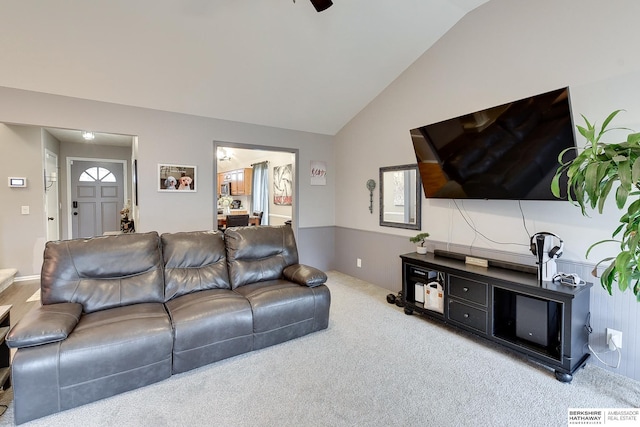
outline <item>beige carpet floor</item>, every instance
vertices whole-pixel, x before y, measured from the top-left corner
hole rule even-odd
[[[173,377],[165,381],[25,424],[31,426],[328,426],[565,426],[569,408],[640,408],[640,383],[590,364],[576,373],[572,383],[564,384],[555,379],[552,371],[476,338],[417,316],[406,316],[402,309],[385,301],[388,291],[337,272],[329,272],[328,285],[333,293],[329,329],[282,344],[229,359]],[[0,419],[0,426],[12,425],[13,407],[10,401],[8,410]]]

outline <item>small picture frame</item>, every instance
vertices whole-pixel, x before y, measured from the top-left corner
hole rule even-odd
[[[180,193],[197,191],[197,166],[187,165],[158,164],[158,192],[171,192]]]

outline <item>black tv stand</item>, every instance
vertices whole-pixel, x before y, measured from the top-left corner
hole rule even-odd
[[[419,313],[429,318],[468,332],[513,351],[554,370],[556,379],[562,382],[570,382],[576,370],[584,366],[590,355],[587,351],[589,307],[591,282],[577,288],[551,282],[539,282],[536,274],[515,268],[481,267],[465,264],[464,260],[430,254],[423,255],[415,253],[402,255],[402,305],[406,314]],[[442,288],[440,306],[423,294],[426,285],[436,288],[438,282]]]

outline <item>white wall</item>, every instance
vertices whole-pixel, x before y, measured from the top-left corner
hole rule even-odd
[[[42,139],[40,129],[28,126],[20,126],[0,124],[0,190],[0,268],[17,268],[17,276],[38,274],[42,259],[42,251],[46,237],[46,221],[44,209],[44,186],[42,162]],[[27,188],[9,188],[7,177],[27,177]],[[29,214],[24,216],[21,212],[21,206],[29,206]],[[25,163],[21,159],[29,159]]]
[[[299,197],[299,228],[330,226],[334,224],[333,196],[335,176],[328,177],[328,186],[312,187],[308,178],[310,160],[326,161],[329,165],[333,160],[333,142],[329,136],[165,112],[0,87],[0,122],[78,129],[89,129],[100,132],[134,135],[138,137],[137,153],[139,182],[138,189],[139,198],[137,231],[171,232],[210,229],[214,227],[214,199],[215,189],[213,140],[298,149],[300,162]],[[198,192],[185,194],[159,193],[156,187],[157,167],[159,163],[198,165]],[[35,261],[39,268],[19,272],[19,276],[38,274],[45,234],[43,220],[40,230],[34,230],[39,235],[20,245],[37,247]],[[22,238],[20,233],[3,224],[2,240],[9,242]],[[33,165],[38,168],[28,174],[30,179],[41,178],[42,165]],[[305,257],[306,242],[301,236],[298,241],[301,258]],[[33,258],[33,252],[19,254],[29,259]],[[324,269],[329,262],[328,257],[320,263]],[[325,253],[332,254],[332,248],[326,248]],[[0,268],[8,268],[12,265],[0,265]]]
[[[339,226],[410,236],[412,232],[379,227],[377,215],[369,215],[368,196],[364,183],[370,178],[377,179],[379,167],[416,162],[409,134],[409,129],[569,85],[575,121],[581,121],[580,113],[601,122],[609,112],[619,108],[628,109],[617,124],[640,129],[640,98],[634,90],[640,80],[640,56],[636,55],[638,35],[634,18],[640,13],[640,4],[632,0],[615,0],[608,2],[593,0],[546,0],[534,1],[492,0],[467,15],[345,127],[336,137],[337,178],[341,185],[336,188],[336,221]],[[583,260],[586,249],[592,242],[609,237],[620,214],[614,207],[607,209],[605,215],[583,218],[577,209],[565,202],[521,202],[529,233],[524,230],[518,202],[509,201],[466,201],[457,203],[473,221],[478,230],[493,240],[512,244],[500,244],[488,241],[472,231],[451,201],[423,199],[423,230],[428,231],[435,240],[524,253],[528,253],[528,235],[537,231],[552,231],[562,236],[566,244],[565,259]],[[601,251],[593,256],[594,261],[604,255]]]

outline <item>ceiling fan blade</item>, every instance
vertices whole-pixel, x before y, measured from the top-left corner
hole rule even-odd
[[[332,0],[311,0],[311,2],[315,8],[317,12],[320,12],[325,10],[331,6],[333,5],[333,4]]]

